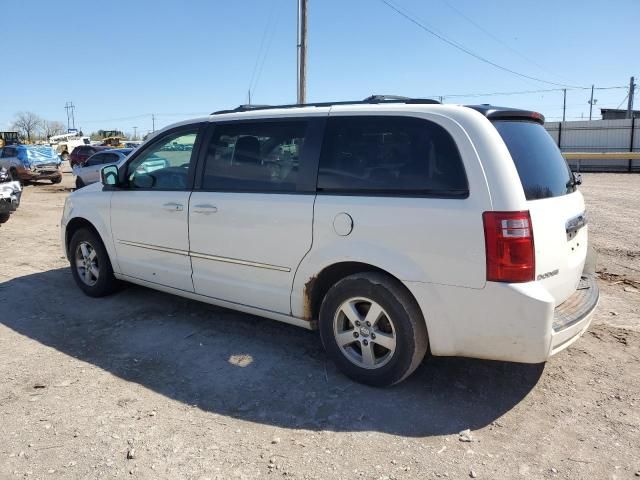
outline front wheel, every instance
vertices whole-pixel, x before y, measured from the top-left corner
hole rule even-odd
[[[52,184],[57,184],[61,183],[62,179],[62,176],[58,177],[56,177],[50,180]]]
[[[78,287],[86,294],[93,297],[100,297],[108,295],[115,291],[118,286],[118,282],[114,275],[108,254],[100,238],[91,230],[83,228],[77,231],[72,237],[69,250],[72,273]]]
[[[6,223],[10,218],[10,213],[4,213],[0,214],[0,224]]]
[[[388,386],[400,382],[411,374],[423,359],[428,349],[428,339],[425,321],[415,300],[400,282],[384,274],[371,272],[352,275],[336,283],[328,292],[323,301],[320,312],[319,326],[322,342],[328,354],[344,374],[359,382],[375,386]]]

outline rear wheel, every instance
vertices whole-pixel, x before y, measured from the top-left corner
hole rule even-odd
[[[78,176],[76,179],[76,183],[75,181],[76,187],[78,189],[82,188],[86,185],[85,184],[81,177]]]
[[[9,219],[10,217],[10,213],[2,213],[4,214],[0,214],[0,224],[6,223]]]
[[[84,228],[77,231],[72,237],[69,250],[70,262],[73,276],[76,283],[85,294],[94,297],[100,297],[108,295],[115,291],[118,286],[118,282],[114,275],[108,254],[101,240],[93,231]]]
[[[399,281],[380,273],[362,273],[349,276],[338,282],[329,290],[322,303],[319,323],[321,339],[328,354],[344,374],[359,382],[375,386],[387,386],[400,382],[412,373],[424,358],[428,348],[428,340],[425,322],[416,301]]]

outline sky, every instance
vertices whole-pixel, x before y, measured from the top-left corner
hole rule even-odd
[[[64,105],[71,100],[75,106],[75,126],[87,133],[100,129],[145,133],[152,128],[152,113],[156,129],[180,120],[247,103],[250,88],[253,103],[270,104],[294,103],[296,99],[296,30],[297,0],[113,0],[109,2],[30,0],[2,0],[0,39],[5,57],[0,73],[0,130],[7,128],[18,111],[31,111],[48,120],[68,121]],[[630,75],[640,84],[640,0],[387,0],[414,21],[409,20],[381,0],[309,0],[308,102],[361,99],[372,94],[393,94],[414,97],[444,97],[444,103],[484,103],[538,110],[551,122],[562,118],[563,88],[567,88],[567,120],[589,116],[590,87],[619,87],[595,91],[594,118],[599,118],[599,107],[625,107]],[[504,95],[472,95],[498,92],[535,92]],[[636,107],[640,106],[640,95],[636,94]]]

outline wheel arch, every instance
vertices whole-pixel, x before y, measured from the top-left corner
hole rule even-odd
[[[324,298],[331,287],[344,278],[357,273],[367,273],[371,272],[380,273],[394,279],[410,297],[414,300],[416,305],[422,314],[425,324],[428,330],[427,318],[414,295],[399,278],[388,271],[384,269],[368,263],[356,261],[341,261],[324,267],[318,274],[311,277],[304,285],[303,302],[304,319],[314,322],[318,319],[321,305]]]
[[[75,217],[70,220],[66,226],[65,232],[65,250],[67,258],[70,259],[70,253],[69,249],[71,240],[74,234],[80,229],[85,228],[91,231],[105,244],[105,241],[99,231],[92,222],[83,217]]]

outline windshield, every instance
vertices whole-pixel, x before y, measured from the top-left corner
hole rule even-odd
[[[565,159],[551,137],[542,125],[529,121],[502,120],[493,122],[505,143],[512,157],[519,175],[527,200],[533,200],[561,196],[573,192],[575,187],[571,173]]]

